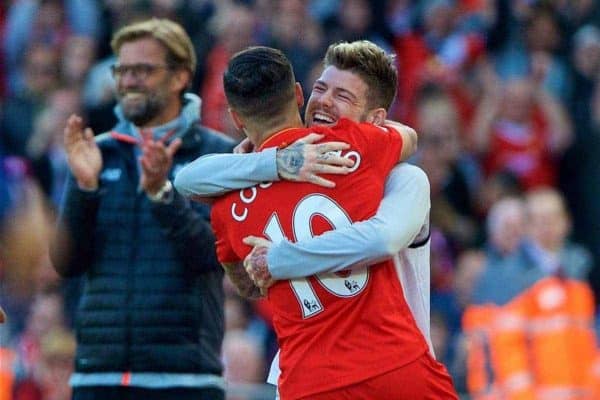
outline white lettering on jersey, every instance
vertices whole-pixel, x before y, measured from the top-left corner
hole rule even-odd
[[[245,205],[250,205],[256,198],[258,194],[257,186],[252,187],[239,190],[239,195],[242,205],[238,205],[238,203],[234,202],[231,207],[231,214],[234,220],[241,223],[247,219],[249,210]],[[342,155],[342,151],[340,149],[339,151],[329,152],[330,153],[350,159],[354,161],[354,165],[349,169],[350,173],[356,171],[359,167],[361,163],[361,156],[357,151],[351,150]],[[259,188],[265,189],[271,186],[274,182],[264,182],[258,185]]]
[[[292,224],[293,234],[296,241],[310,238],[314,236],[311,226],[312,219],[316,216],[322,216],[335,229],[350,225],[352,221],[343,208],[331,198],[321,194],[312,194],[303,198],[295,207],[292,218]],[[347,298],[356,296],[363,291],[368,281],[369,269],[347,271],[343,276],[337,273],[323,273],[315,276],[322,287],[335,296]],[[309,318],[322,312],[324,307],[307,278],[296,278],[289,281],[292,289],[299,303],[303,318]],[[263,232],[267,238],[276,244],[285,239],[284,233],[277,213],[275,212],[269,218]]]

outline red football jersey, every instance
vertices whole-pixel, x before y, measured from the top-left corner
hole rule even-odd
[[[267,298],[273,309],[273,323],[280,348],[280,369],[279,390],[283,399],[293,399],[349,385],[386,372],[411,362],[427,351],[427,345],[415,322],[405,301],[392,261],[351,272],[324,274],[307,278],[279,281],[269,288]],[[327,176],[336,182],[336,188],[330,189],[306,183],[284,182],[267,183],[226,195],[213,204],[212,223],[217,239],[217,254],[222,263],[240,262],[252,249],[241,241],[248,235],[263,236],[275,242],[285,239],[293,241],[301,240],[374,216],[382,197],[385,179],[398,160],[402,146],[401,135],[369,124],[359,124],[343,119],[333,128],[316,127],[284,130],[268,138],[261,149],[289,144],[311,132],[325,133],[324,141],[344,141],[352,146],[341,154],[355,161],[352,172],[345,176]]]

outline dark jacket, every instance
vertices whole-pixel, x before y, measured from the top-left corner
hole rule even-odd
[[[171,204],[152,203],[138,187],[139,177],[136,145],[117,140],[107,133],[97,139],[103,158],[99,191],[86,192],[79,189],[74,179],[70,177],[59,223],[69,232],[71,251],[67,261],[55,265],[62,276],[83,276],[83,289],[76,315],[77,350],[75,368],[78,373],[120,371],[178,373],[221,373],[220,352],[223,334],[223,271],[216,258],[213,234],[208,219],[209,211],[207,206],[191,203],[176,193]],[[203,154],[232,151],[233,143],[217,133],[194,123],[181,135],[183,142],[175,156],[170,176],[172,180],[177,169]]]

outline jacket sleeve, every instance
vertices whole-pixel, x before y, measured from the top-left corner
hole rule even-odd
[[[151,210],[167,237],[172,242],[181,261],[192,270],[202,272],[216,269],[221,270],[215,251],[215,237],[207,217],[198,210],[199,205],[192,206],[191,202],[186,199],[175,191],[172,201],[168,204],[152,203]]]
[[[175,177],[174,185],[178,192],[186,197],[216,197],[230,191],[246,188],[267,181],[275,181],[279,179],[275,160],[276,149],[272,148],[261,152],[244,154],[213,154],[202,156],[189,164],[179,171]]]
[[[63,240],[53,240],[51,244],[51,257],[55,268],[60,275],[64,277],[78,276],[86,272],[90,265],[93,255],[93,238],[96,222],[96,217],[103,192],[101,188],[97,191],[89,192],[80,189],[71,175],[67,181],[65,197],[58,219],[58,231],[61,235],[65,235],[67,246],[62,246]]]
[[[384,197],[375,216],[370,219],[340,229],[329,231],[319,236],[295,243],[283,241],[270,248],[266,257],[272,277],[279,280],[303,277],[325,272],[335,272],[349,267],[354,268],[367,266],[392,256],[400,250],[409,246],[420,232],[421,228],[426,225],[430,206],[430,190],[427,176],[420,168],[407,164],[401,164],[393,169],[387,180]]]

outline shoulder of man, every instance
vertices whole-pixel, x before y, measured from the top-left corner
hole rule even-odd
[[[104,148],[109,148],[116,145],[117,141],[112,137],[111,132],[113,131],[108,131],[95,136],[95,140],[99,147]]]
[[[429,180],[427,175],[423,169],[418,166],[411,164],[407,162],[402,162],[395,167],[392,171],[395,176],[401,176],[406,179],[410,179],[411,184],[412,183],[429,187]]]
[[[224,153],[232,151],[236,144],[234,140],[222,133],[202,125],[198,124],[194,124],[183,138],[183,146],[196,146],[200,145],[209,152],[215,152]]]

